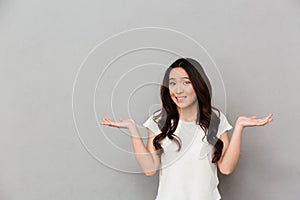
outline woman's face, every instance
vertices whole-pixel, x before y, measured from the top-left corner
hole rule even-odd
[[[183,68],[179,67],[175,68],[174,68],[170,71],[169,80],[169,87],[170,95],[172,99],[177,106],[178,108],[183,109],[189,108],[198,106],[197,105],[197,97],[191,82],[187,73]]]

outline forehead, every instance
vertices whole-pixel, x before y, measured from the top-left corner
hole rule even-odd
[[[176,79],[189,78],[188,74],[187,73],[184,69],[180,67],[175,67],[177,68],[173,68],[170,72],[169,79]]]

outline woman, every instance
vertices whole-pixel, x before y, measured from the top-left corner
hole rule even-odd
[[[242,116],[237,119],[233,133],[230,142],[228,136],[228,132],[232,127],[228,122],[224,114],[211,105],[212,87],[202,67],[196,60],[189,58],[180,58],[173,63],[166,71],[161,88],[161,93],[162,109],[156,112],[143,124],[148,130],[148,141],[146,147],[138,131],[134,120],[121,118],[118,123],[104,117],[101,124],[120,128],[128,128],[132,138],[132,142],[134,151],[138,164],[146,176],[153,176],[160,169],[159,186],[156,200],[217,200],[221,198],[217,187],[218,185],[217,166],[221,173],[228,175],[234,170],[239,158],[242,133],[245,127],[259,126],[263,126],[272,121],[272,113],[266,117],[258,119],[254,116],[248,117]]]

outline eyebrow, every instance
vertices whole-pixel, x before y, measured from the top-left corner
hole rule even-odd
[[[189,77],[181,77],[181,79],[189,79]],[[176,79],[172,77],[170,78],[168,79],[170,80],[174,80]]]

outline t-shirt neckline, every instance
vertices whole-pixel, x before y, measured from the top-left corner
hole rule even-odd
[[[186,124],[196,124],[196,121],[186,121],[179,119],[179,122]]]

